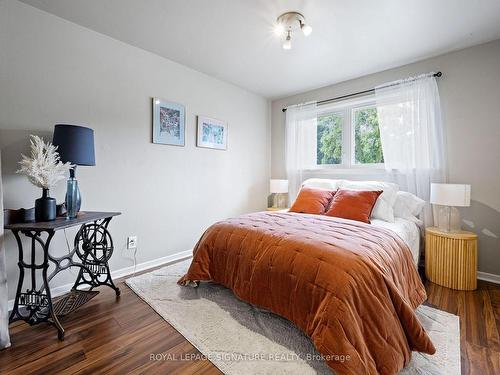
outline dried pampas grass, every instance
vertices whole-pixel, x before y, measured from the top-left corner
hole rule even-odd
[[[57,151],[57,147],[49,142],[45,143],[42,138],[34,135],[30,135],[31,151],[31,158],[21,154],[22,159],[19,163],[21,168],[16,173],[26,175],[29,181],[34,185],[43,189],[49,189],[53,187],[61,180],[65,178],[65,173],[74,166],[69,163],[63,163],[60,161],[60,157]]]

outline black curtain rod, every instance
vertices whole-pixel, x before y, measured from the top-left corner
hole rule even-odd
[[[375,92],[375,88],[371,89],[370,89],[353,93],[328,99],[322,100],[317,102],[317,105],[325,104],[331,102],[351,97]],[[433,76],[438,78],[442,76],[442,72],[438,71],[440,72],[435,73]],[[282,108],[282,112],[286,112],[287,108]]]

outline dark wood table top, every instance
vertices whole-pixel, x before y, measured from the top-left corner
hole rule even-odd
[[[9,224],[4,227],[6,229],[24,231],[22,230],[45,231],[56,231],[85,223],[121,215],[121,212],[104,212],[84,211],[80,211],[75,219],[69,219],[65,217],[57,217],[56,220],[48,222],[35,222],[25,223]]]

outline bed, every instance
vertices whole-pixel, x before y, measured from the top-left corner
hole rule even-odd
[[[418,265],[420,254],[420,247],[421,231],[418,225],[413,221],[395,216],[394,223],[389,222],[378,219],[373,219],[371,222],[372,225],[387,229],[392,231],[395,233],[403,240],[410,250],[412,255],[412,259],[417,267]]]
[[[283,316],[296,324],[312,341],[334,372],[340,374],[396,374],[410,361],[412,350],[432,354],[436,351],[432,343],[413,311],[427,298],[415,264],[418,252],[418,230],[415,223],[401,218],[395,218],[393,223],[372,220],[372,224],[321,215],[300,214],[288,212],[259,212],[228,219],[215,224],[204,233],[194,250],[193,260],[187,274],[178,281],[182,285],[195,285],[202,281],[212,281],[230,288],[240,299]]]

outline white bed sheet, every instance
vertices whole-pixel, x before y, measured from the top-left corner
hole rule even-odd
[[[393,231],[407,244],[411,251],[414,262],[418,267],[419,256],[420,250],[420,232],[418,226],[414,222],[402,218],[396,217],[394,223],[392,223],[377,219],[371,219],[371,224],[375,226],[382,227]]]

